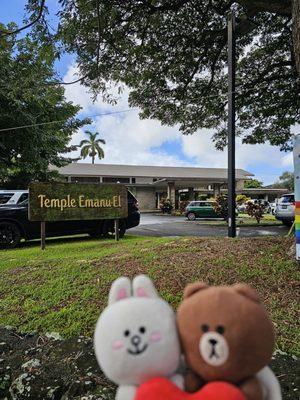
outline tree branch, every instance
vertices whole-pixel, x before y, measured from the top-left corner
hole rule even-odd
[[[28,29],[40,20],[43,14],[44,9],[46,0],[41,0],[41,3],[38,15],[37,16],[33,21],[24,26],[13,31],[9,31],[5,30],[0,31],[1,34],[5,36],[17,34],[24,30]]]
[[[299,1],[295,0],[293,0],[293,35],[294,53],[295,61],[299,75],[300,75],[300,5]]]
[[[236,0],[240,5],[244,6],[250,11],[252,15],[256,15],[260,12],[267,12],[274,13],[279,15],[288,16],[292,16],[292,4],[291,0],[272,0],[274,1],[266,0]]]
[[[81,82],[85,79],[88,78],[89,74],[88,72],[87,74],[73,81],[67,82],[61,81],[49,82],[45,83],[45,86],[49,86],[62,85],[70,85],[75,84],[79,82]]]

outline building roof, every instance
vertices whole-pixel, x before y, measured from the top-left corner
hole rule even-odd
[[[164,179],[164,178],[173,179],[179,178],[206,179],[222,179],[227,180],[227,168],[209,168],[187,167],[152,166],[136,165],[97,164],[81,163],[72,163],[59,169],[59,171],[62,175],[71,176],[106,176],[129,177],[146,177]],[[254,174],[241,169],[236,169],[236,179],[248,179]]]
[[[241,190],[243,193],[256,194],[262,194],[260,193],[267,194],[284,194],[292,192],[288,189],[280,188],[262,187],[260,188],[244,188]]]

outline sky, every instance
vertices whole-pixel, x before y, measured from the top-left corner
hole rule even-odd
[[[173,127],[162,126],[158,120],[140,120],[138,109],[131,109],[128,105],[128,90],[125,90],[119,98],[117,105],[112,106],[104,102],[99,98],[94,104],[86,88],[78,83],[65,87],[66,99],[82,106],[79,117],[93,116],[93,124],[84,128],[75,133],[72,139],[72,144],[78,144],[85,136],[84,129],[98,131],[107,144],[103,146],[105,153],[105,159],[95,162],[120,164],[143,165],[187,166],[200,167],[227,167],[227,151],[217,151],[211,139],[212,131],[207,129],[198,130],[195,134],[186,136],[181,134],[177,126]],[[245,169],[253,174],[266,185],[275,182],[283,171],[293,171],[293,161],[291,153],[280,152],[278,148],[266,144],[262,145],[245,145],[237,138],[236,153],[236,167]],[[24,14],[24,6],[27,0],[0,0],[0,21],[5,23],[13,21],[21,25]],[[76,77],[77,69],[74,55],[67,55],[55,66],[65,81],[73,81]],[[58,0],[46,0],[50,13],[51,22],[54,26],[57,21],[55,14],[58,8]],[[84,162],[91,162],[87,158]],[[109,115],[101,115],[109,113],[114,113]]]

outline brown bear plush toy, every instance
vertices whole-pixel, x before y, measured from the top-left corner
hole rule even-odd
[[[248,400],[263,400],[263,391],[255,374],[268,364],[271,358],[274,346],[274,335],[273,326],[264,307],[260,302],[257,293],[251,288],[244,284],[237,284],[230,287],[210,287],[203,283],[199,282],[187,286],[184,293],[184,299],[178,310],[177,321],[184,354],[189,371],[186,380],[186,388],[190,393],[198,390],[203,384],[213,381],[225,381],[238,385]]]

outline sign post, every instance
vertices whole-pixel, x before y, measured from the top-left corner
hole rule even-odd
[[[295,197],[295,227],[296,249],[296,258],[300,263],[300,135],[296,135],[298,136],[295,136],[294,149],[293,156],[294,154],[294,173],[295,191],[294,189]]]
[[[119,241],[119,219],[115,219],[114,222],[115,238],[116,241]]]
[[[29,187],[29,199],[28,218],[32,221],[39,221],[41,224],[41,249],[45,250],[45,239],[46,233],[45,222],[76,220],[113,220],[115,231],[115,239],[119,241],[119,219],[128,217],[128,207],[127,190],[125,186],[118,184],[89,184],[55,183],[31,183]]]
[[[45,250],[45,244],[46,234],[46,230],[45,221],[41,221],[41,250]]]
[[[233,8],[228,17],[228,236],[233,238],[236,237],[236,201],[235,199],[236,195],[235,184],[235,66],[236,62],[235,47],[235,13]]]

